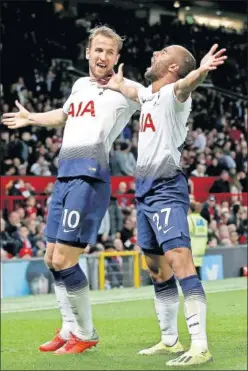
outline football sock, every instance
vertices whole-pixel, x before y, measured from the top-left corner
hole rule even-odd
[[[204,290],[198,276],[197,275],[193,275],[180,280],[180,283],[184,297],[184,311],[187,324],[188,330],[191,336],[191,347],[200,349],[198,351],[204,351],[208,349],[206,330],[206,299]]]
[[[66,287],[65,287],[59,271],[55,271],[54,269],[50,269],[50,270],[53,275],[55,283],[54,288],[57,301],[61,313],[62,319],[62,326],[60,332],[60,336],[65,340],[69,339],[70,335],[70,333],[75,331],[76,322],[75,317],[72,311],[71,305],[68,299]]]
[[[67,295],[72,308],[72,310],[76,318],[76,327],[74,333],[78,338],[83,339],[88,339],[92,337],[93,331],[93,327],[92,312],[89,294],[89,287],[87,279],[79,264],[77,264],[70,268],[60,271],[63,281],[67,291]]]
[[[153,282],[155,294],[154,300],[156,312],[161,332],[161,338],[162,342],[166,345],[171,346],[175,344],[178,338],[178,332],[177,321],[179,302],[178,290],[174,276],[172,276],[169,280],[159,283]]]

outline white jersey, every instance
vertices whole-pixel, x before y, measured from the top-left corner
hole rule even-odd
[[[109,162],[109,153],[113,143],[128,122],[130,118],[135,111],[140,109],[140,104],[132,101],[126,98],[120,93],[113,91],[99,88],[97,82],[92,81],[90,77],[85,77],[77,80],[73,86],[72,91],[68,99],[63,106],[63,110],[68,116],[64,131],[63,141],[59,156],[59,162],[58,177],[63,177],[88,176],[105,181],[110,181]],[[129,80],[125,80],[129,84]]]
[[[178,101],[174,93],[174,83],[162,87],[157,93],[152,93],[152,86],[145,88],[140,88],[138,92],[139,99],[142,106],[140,118],[140,126],[138,146],[138,157],[135,178],[136,176],[136,196],[141,197],[151,189],[155,185],[158,180],[171,178],[175,176],[181,169],[179,164],[182,150],[188,132],[187,122],[191,109],[192,100],[190,96],[184,103]]]

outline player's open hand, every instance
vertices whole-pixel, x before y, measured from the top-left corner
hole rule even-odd
[[[2,119],[2,123],[8,127],[10,129],[15,129],[27,126],[28,125],[29,125],[28,121],[29,111],[24,108],[18,101],[15,101],[15,103],[19,110],[18,112],[12,112],[3,114]]]
[[[113,75],[106,85],[100,87],[104,89],[110,89],[116,91],[120,91],[121,84],[124,82],[123,75],[123,68],[124,64],[122,63],[121,63],[118,68],[118,73]]]
[[[205,55],[201,61],[200,65],[200,69],[204,72],[215,70],[224,63],[227,58],[227,56],[223,54],[227,51],[224,48],[217,51],[218,47],[218,44],[214,44],[211,48],[209,52]]]

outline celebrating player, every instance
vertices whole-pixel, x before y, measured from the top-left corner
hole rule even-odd
[[[164,352],[180,353],[184,350],[178,338],[177,317],[179,300],[177,287],[174,275],[178,278],[184,297],[184,304],[185,316],[189,332],[191,336],[191,346],[189,350],[177,358],[167,362],[167,366],[184,366],[204,363],[212,359],[208,346],[206,331],[206,300],[204,290],[195,270],[190,247],[190,241],[187,218],[189,203],[187,180],[180,167],[180,160],[181,154],[188,130],[187,122],[191,109],[192,98],[191,94],[204,80],[210,71],[216,70],[228,58],[224,55],[225,49],[217,50],[219,45],[215,44],[201,61],[201,66],[197,70],[195,59],[187,49],[177,45],[170,46],[153,53],[151,64],[144,75],[152,84],[147,88],[140,88],[128,86],[123,79],[122,65],[120,65],[118,74],[113,76],[105,87],[120,92],[125,96],[142,104],[140,124],[136,178],[138,245],[143,249],[153,281],[155,293],[155,307],[161,330],[161,342],[151,348],[142,350],[140,354],[153,354]]]
[[[113,72],[113,67],[118,61],[123,39],[110,28],[104,26],[91,29],[86,56],[89,61],[89,71],[90,77],[79,78],[73,86],[71,94],[63,108],[44,113],[30,113],[16,101],[19,112],[15,113],[7,113],[3,115],[3,123],[12,130],[30,125],[37,125],[45,127],[65,125],[62,147],[59,156],[58,178],[55,184],[49,210],[46,228],[47,246],[45,261],[54,276],[56,296],[63,321],[62,328],[51,341],[41,345],[39,349],[44,352],[53,351],[57,354],[80,353],[97,344],[99,340],[93,325],[88,283],[86,277],[79,264],[79,258],[87,245],[95,243],[100,224],[108,206],[111,192],[109,166],[109,152],[114,141],[121,132],[134,112],[140,108],[140,104],[125,98],[122,94],[108,90],[99,89],[97,84],[105,84]]]

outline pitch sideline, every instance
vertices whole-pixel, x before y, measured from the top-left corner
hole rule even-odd
[[[1,313],[3,314],[44,310],[52,310],[57,308],[55,296],[50,294],[50,295],[33,296],[11,299],[2,300],[2,308]],[[115,289],[101,292],[91,291],[91,300],[93,305],[102,304],[106,304],[118,302],[123,302],[152,299],[153,297],[153,291],[151,286],[147,286],[139,289],[128,288],[124,289]],[[212,281],[204,282],[204,287],[207,293],[214,293],[243,290],[247,289],[247,278],[237,278],[235,279],[228,279],[221,281]],[[43,305],[45,300],[48,305]],[[141,295],[137,296],[139,290]]]

